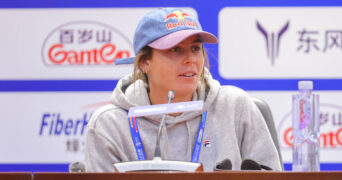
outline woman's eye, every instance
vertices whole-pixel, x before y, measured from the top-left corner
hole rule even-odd
[[[178,47],[176,47],[169,50],[172,52],[179,52],[180,50],[180,48]]]
[[[192,49],[194,51],[200,51],[201,49],[201,47],[199,46],[193,46]]]

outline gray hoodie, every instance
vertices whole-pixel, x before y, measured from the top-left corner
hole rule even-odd
[[[166,116],[166,127],[162,128],[161,143],[161,152],[163,160],[191,161],[192,152],[201,120],[201,116],[204,111],[207,111],[207,119],[203,137],[202,147],[200,153],[199,162],[203,164],[204,171],[212,171],[216,163],[227,158],[232,161],[233,170],[239,170],[243,159],[252,159],[275,170],[281,170],[280,161],[276,149],[266,125],[261,114],[255,105],[250,99],[246,92],[234,86],[221,86],[218,81],[213,79],[208,73],[205,77],[208,85],[205,87],[199,83],[199,87],[193,96],[193,100],[204,100],[204,106],[203,111],[195,112],[186,112],[176,117],[170,116]],[[137,161],[138,159],[132,139],[129,125],[127,117],[127,111],[130,107],[150,105],[147,89],[147,85],[143,81],[139,80],[132,84],[132,75],[128,75],[119,81],[115,89],[111,98],[111,104],[100,108],[93,115],[87,126],[86,135],[85,157],[86,169],[89,172],[113,172],[113,163],[129,161]],[[151,160],[153,157],[157,133],[159,125],[162,115],[154,115],[150,116],[137,118],[137,123],[147,159]]]

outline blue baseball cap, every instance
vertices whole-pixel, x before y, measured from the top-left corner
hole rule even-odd
[[[150,12],[145,15],[140,21],[136,29],[133,42],[135,54],[137,55],[140,50],[146,46],[156,49],[163,50],[171,48],[175,46],[187,38],[194,35],[199,35],[202,42],[207,43],[214,44],[218,42],[216,36],[208,32],[202,30],[202,28],[199,22],[196,17],[191,14],[180,9],[172,8],[162,8]],[[123,64],[130,64],[134,63],[135,57],[128,58],[116,59],[114,61],[116,65]]]

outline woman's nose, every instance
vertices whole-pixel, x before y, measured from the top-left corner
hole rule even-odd
[[[191,64],[195,62],[196,62],[197,58],[196,54],[191,51],[187,51],[185,54],[183,63],[186,64]]]

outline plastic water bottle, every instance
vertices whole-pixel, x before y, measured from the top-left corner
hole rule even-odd
[[[293,152],[293,163],[292,167],[293,171],[320,171],[319,152],[320,147],[319,142],[319,135],[320,137],[319,128],[320,124],[319,113],[319,96],[312,93],[313,87],[313,81],[299,81],[298,84],[299,94],[293,95],[292,116],[292,122],[294,139],[292,148]]]

